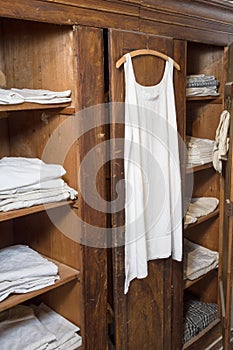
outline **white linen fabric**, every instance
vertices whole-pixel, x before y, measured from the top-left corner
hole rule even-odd
[[[24,99],[19,95],[15,92],[10,90],[4,89],[0,89],[0,105],[5,105],[10,104],[14,105],[16,104],[20,104],[24,102]]]
[[[164,76],[158,85],[146,87],[138,84],[135,78],[131,57],[128,53],[124,64],[125,80],[125,133],[124,156],[125,184],[125,285],[124,293],[127,293],[130,282],[135,278],[145,278],[148,273],[147,260],[171,257],[179,261],[182,259],[182,223],[180,169],[175,106],[173,84],[173,60],[169,58],[165,65]]]
[[[10,293],[25,293],[40,289],[50,285],[54,284],[57,279],[59,279],[58,272],[58,267],[52,262],[41,256],[40,254],[29,247],[24,245],[15,245],[9,247],[0,249],[0,263],[1,267],[0,276],[0,301],[4,300]]]
[[[60,178],[61,176],[65,175],[66,171],[61,165],[57,164],[47,164],[41,160],[37,158],[15,157],[3,157],[0,161],[0,192],[13,190],[17,188],[38,184],[41,182]]]
[[[77,196],[78,192],[67,185],[61,177],[66,173],[65,169],[59,164],[48,164],[37,158],[11,157],[5,157],[0,160],[0,211],[7,211],[24,208],[31,207],[31,206],[67,200],[68,199],[75,200]]]
[[[51,309],[42,302],[38,307],[34,306],[31,306],[33,309],[36,316],[45,328],[55,335],[56,339],[56,348],[67,350],[73,348],[75,349],[82,344],[82,338],[76,333],[80,330],[79,328]]]
[[[77,333],[80,329],[44,304],[38,306],[32,305],[31,306],[19,305],[1,313],[0,314],[0,341],[2,349],[7,350],[56,350],[74,350],[82,345],[82,338]]]
[[[227,155],[229,148],[229,144],[230,140],[228,136],[228,132],[230,124],[230,120],[231,118],[230,113],[226,110],[225,110],[221,113],[220,117],[220,121],[216,131],[214,146],[213,151],[213,166],[218,173],[222,173],[222,160],[227,160]]]
[[[213,251],[197,244],[196,244],[185,238],[184,241],[184,279],[193,280],[205,274],[218,266],[219,255],[217,251]]]
[[[43,350],[48,348],[48,344],[52,342],[56,339],[55,336],[44,328],[39,321],[35,316],[32,309],[26,306],[22,305],[18,305],[6,311],[5,311],[0,314],[0,338],[1,348],[5,350],[34,350],[43,349]]]
[[[49,90],[37,89],[24,89],[13,88],[9,89],[0,89],[0,104],[17,104],[25,102],[37,103],[42,104],[55,104],[71,102],[71,97],[70,99],[71,91],[72,90],[68,90],[59,92]]]
[[[197,165],[201,165],[207,163],[212,162],[212,158],[214,145],[214,140],[205,139],[203,138],[199,138],[191,136],[187,136],[187,160],[188,166]]]

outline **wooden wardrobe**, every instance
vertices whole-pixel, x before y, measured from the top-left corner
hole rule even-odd
[[[230,349],[232,277],[232,195],[231,190],[232,156],[231,147],[222,177],[209,164],[193,169],[194,186],[193,196],[215,196],[220,200],[219,208],[206,218],[183,230],[184,236],[210,249],[217,250],[220,258],[218,268],[192,283],[183,282],[183,264],[174,261],[170,258],[150,261],[148,278],[131,282],[129,293],[124,296],[124,210],[119,211],[113,206],[119,195],[116,184],[124,178],[123,156],[124,134],[124,115],[121,105],[113,105],[106,110],[96,108],[94,117],[98,126],[90,129],[87,116],[92,107],[107,102],[124,102],[124,80],[123,67],[116,69],[116,62],[124,53],[137,49],[152,49],[165,53],[179,63],[181,71],[174,70],[174,83],[178,131],[185,143],[187,134],[214,139],[220,115],[224,108],[230,108],[233,91],[228,83],[233,81],[232,50],[233,34],[232,5],[216,0],[208,2],[204,0],[189,1],[131,0],[126,1],[112,0],[24,0],[11,2],[0,0],[1,41],[0,46],[0,70],[4,73],[7,87],[59,90],[71,89],[72,103],[60,105],[40,105],[26,103],[14,106],[0,106],[1,156],[43,157],[45,147],[49,141],[54,145],[46,159],[50,163],[59,163],[61,153],[69,146],[63,166],[66,170],[65,181],[80,192],[77,201],[40,206],[0,214],[1,235],[0,246],[4,247],[19,243],[26,244],[58,263],[61,279],[53,286],[40,291],[22,295],[12,295],[0,304],[0,312],[20,303],[43,301],[59,313],[79,326],[83,341],[82,350],[101,350],[114,348],[118,350],[141,350],[222,349]],[[218,307],[218,318],[196,337],[183,345],[183,300],[188,290],[202,301],[216,303]],[[219,81],[219,96],[214,98],[186,98],[186,75],[199,73],[214,74]],[[143,85],[154,85],[160,81],[164,70],[164,61],[156,57],[143,56],[132,59],[137,80]],[[94,147],[97,153],[93,168],[101,164],[95,180],[90,172],[79,173],[81,163]],[[105,202],[106,210],[93,209],[85,200],[87,194],[95,187]],[[93,227],[114,230],[113,236],[96,236],[95,245],[87,244]],[[180,155],[183,193],[192,171],[186,169],[185,154],[181,148]],[[71,229],[72,235],[64,234],[60,227]],[[62,226],[56,226],[50,217],[56,218]],[[79,220],[80,224],[73,220],[73,213]],[[68,140],[74,138],[74,142],[70,146]],[[124,192],[119,194],[124,201]]]

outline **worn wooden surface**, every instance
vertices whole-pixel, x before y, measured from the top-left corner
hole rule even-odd
[[[101,110],[96,109],[94,113],[85,114],[85,109],[104,102],[104,63],[103,40],[103,30],[89,28],[77,27],[77,58],[79,75],[77,81],[80,100],[79,108],[83,110],[80,118],[76,121],[81,125],[75,125],[83,130],[88,129],[91,122],[96,121],[98,126],[92,129],[79,138],[78,142],[79,156],[79,163],[81,163],[91,150],[95,147],[95,152],[92,158],[92,163],[79,174],[80,202],[80,214],[83,221],[82,269],[83,281],[83,308],[85,315],[84,320],[85,324],[84,345],[85,349],[93,350],[93,345],[96,350],[104,350],[107,346],[107,250],[102,248],[106,246],[105,236],[98,233],[98,229],[104,229],[107,224],[107,219],[106,212],[107,204],[100,211],[93,209],[85,200],[85,196],[92,194],[96,196],[98,192],[102,199],[106,199],[106,167],[104,166],[106,162],[106,146],[100,149],[106,138],[106,126],[105,126],[107,115]],[[103,165],[99,170],[96,177],[89,180],[93,171],[95,162]],[[93,234],[92,226],[95,229]]]
[[[131,282],[129,291],[127,295],[123,295],[124,277],[124,249],[121,245],[124,241],[124,211],[112,214],[112,225],[114,229],[118,227],[118,235],[113,242],[113,246],[119,246],[113,249],[113,280],[114,306],[116,330],[116,349],[179,349],[181,345],[181,337],[180,328],[178,334],[176,328],[180,326],[180,322],[173,324],[173,334],[175,343],[173,345],[171,330],[173,321],[171,317],[172,299],[172,263],[170,259],[158,260],[149,262],[149,273],[147,278],[140,280],[135,280]],[[180,50],[185,50],[185,46],[176,42],[175,45],[171,38],[149,36],[125,31],[117,31],[111,30],[110,35],[110,100],[117,102],[124,101],[124,89],[123,68],[116,69],[115,64],[122,54],[135,49],[148,47],[152,49],[160,50],[173,57],[180,58]],[[112,181],[112,200],[116,195],[116,184],[122,177],[124,172],[123,159],[116,159],[115,154],[123,154],[124,125],[120,123],[124,121],[123,111],[115,109],[112,114],[111,135],[112,139],[121,138],[123,142],[112,149],[111,177]],[[137,82],[144,85],[155,85],[161,80],[164,70],[164,60],[152,57],[139,57],[132,59]],[[175,86],[179,88],[179,84],[185,84],[182,72],[175,75]],[[180,321],[182,317],[182,307],[180,307],[177,317]],[[182,292],[180,288],[176,302],[181,299]],[[181,271],[180,267],[173,265],[174,271]],[[134,337],[138,329],[140,329],[140,337]],[[179,116],[183,118],[184,107],[180,111]],[[178,281],[174,277],[174,286],[178,287]],[[179,121],[180,126],[183,133],[183,123]],[[185,61],[181,60],[182,66]],[[177,105],[182,101],[178,100]],[[181,100],[184,101],[184,95]]]
[[[177,2],[170,0],[165,2],[160,0],[132,0],[128,1],[112,0],[90,0],[86,1],[82,0],[18,0],[13,2],[0,0],[1,15],[4,17],[27,19],[37,21],[71,25],[78,24],[106,28],[110,28],[134,30],[148,33],[171,36],[182,39],[197,40],[204,42],[210,42],[218,44],[226,44],[233,41],[232,18],[231,12],[233,7],[228,4],[217,1],[204,1],[199,0],[190,2],[184,0]]]

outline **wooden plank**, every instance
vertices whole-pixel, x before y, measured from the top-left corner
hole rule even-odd
[[[232,239],[233,231],[233,217],[231,216],[228,217],[225,210],[223,221],[223,238],[222,245],[224,253],[222,257],[222,280],[224,292],[225,304],[226,313],[224,321],[223,337],[223,347],[227,349],[229,348],[230,340],[231,319],[232,297],[233,264],[233,243]],[[232,143],[230,143],[230,148],[228,154],[228,159],[226,167],[225,184],[225,194],[224,192],[225,206],[227,198],[231,202],[233,202],[233,188],[232,184],[233,174],[233,158]],[[233,73],[232,69],[233,57],[233,46],[231,45],[226,52],[227,60],[227,82],[233,81]],[[231,123],[230,130],[230,139],[233,139],[233,123]],[[232,102],[229,111],[231,115],[233,112]],[[225,95],[225,100],[227,97]]]
[[[0,212],[0,222],[6,221],[12,219],[32,214],[51,209],[57,208],[63,206],[72,205],[75,203],[69,200],[68,201],[58,202],[51,203],[33,206],[29,208],[24,208],[6,212]]]
[[[117,13],[104,11],[100,11],[97,9],[88,9],[75,6],[69,6],[62,4],[53,2],[51,7],[51,2],[47,2],[38,0],[21,0],[13,4],[1,0],[0,4],[1,8],[1,14],[3,17],[18,18],[35,21],[60,24],[71,26],[76,24],[80,24],[105,28],[106,27],[120,27],[124,29],[138,30],[138,18],[134,16],[123,13]]]
[[[191,339],[183,346],[182,350],[199,350],[203,348],[204,349],[212,349],[212,345],[216,345],[215,343],[216,339],[222,340],[221,339],[221,323],[220,319],[218,319],[213,322],[195,337]],[[220,346],[216,348],[216,350],[221,348],[221,344],[217,344]]]
[[[174,40],[173,55],[174,59],[180,64],[181,68],[180,72],[174,70],[174,87],[176,107],[177,123],[177,127],[180,138],[181,136],[180,144],[180,164],[181,172],[182,190],[183,196],[185,192],[186,158],[184,146],[181,140],[185,143],[186,137],[186,120],[185,116],[186,112],[185,89],[185,81],[184,77],[186,73],[186,68],[187,46],[186,42],[178,40]],[[171,324],[172,333],[171,338],[171,349],[181,349],[182,345],[183,325],[183,287],[181,282],[183,279],[183,264],[176,261],[172,261],[172,284],[173,292]]]
[[[79,1],[71,0],[43,0],[41,1],[46,2],[54,4],[54,3],[73,6],[76,7],[83,8],[88,10],[92,9],[93,10],[98,9],[98,11],[109,12],[115,13],[118,14],[120,13],[137,17],[139,16],[139,7],[136,5],[132,3],[120,1],[98,0],[77,0]]]
[[[1,105],[0,108],[0,119],[8,117],[9,116],[5,113],[1,113],[3,112],[14,111],[33,110],[37,110],[54,109],[67,109],[68,110],[70,104],[66,103],[56,104],[48,104],[28,103],[21,103],[23,104],[11,105]],[[62,111],[63,114],[64,113],[66,111]]]
[[[112,216],[112,225],[114,229],[118,229],[116,238],[113,242],[114,248],[112,252],[113,260],[113,283],[115,322],[116,348],[123,348],[170,349],[172,345],[171,334],[172,283],[172,276],[171,259],[154,260],[149,262],[149,273],[146,279],[138,280],[136,279],[131,282],[129,292],[124,296],[124,247],[120,246],[124,243],[124,211],[117,211]],[[160,50],[173,57],[173,42],[171,38],[158,37],[148,36],[131,32],[111,30],[109,43],[110,53],[110,97],[111,101],[124,101],[124,91],[123,68],[116,70],[115,65],[116,61],[124,54],[129,51],[148,47],[152,49]],[[124,138],[124,117],[123,110],[115,108],[112,112],[111,138],[113,142],[111,153],[111,186],[112,200],[116,199],[116,185],[124,176],[123,152],[124,148],[123,140]],[[164,62],[158,58],[144,57],[138,57],[133,60],[134,69],[137,82],[143,85],[152,85],[156,84],[161,80],[164,69]],[[184,47],[176,45],[176,58],[179,58],[178,51]],[[122,143],[114,143],[114,139],[122,139]],[[140,329],[140,337],[135,337],[135,333]],[[122,159],[117,158],[119,154],[122,154]],[[138,307],[134,308],[137,303]]]
[[[79,155],[78,163],[82,164],[83,159],[91,153],[89,153],[94,147],[95,151],[95,155],[92,161],[93,168],[84,169],[80,175],[79,186],[79,194],[80,216],[83,223],[82,242],[82,269],[83,287],[84,323],[84,332],[83,337],[85,349],[93,350],[93,343],[96,350],[102,350],[107,348],[107,250],[102,247],[106,247],[105,236],[97,233],[105,231],[107,224],[107,202],[105,202],[105,207],[100,210],[98,210],[85,201],[88,195],[92,194],[92,199],[97,200],[97,191],[102,199],[106,199],[106,167],[104,166],[106,162],[106,146],[102,147],[107,137],[107,132],[106,128],[107,116],[102,110],[95,109],[95,112],[86,116],[85,111],[92,107],[104,102],[104,62],[103,31],[98,29],[85,27],[77,27],[77,40],[76,44],[77,50],[77,62],[79,74],[77,83],[79,87],[79,98],[80,108],[83,109],[79,121],[83,130],[87,129],[87,132],[78,139]],[[90,176],[98,164],[102,165],[94,178]],[[96,121],[97,126],[89,130],[89,123],[92,123]],[[91,231],[91,227],[95,228],[95,232]]]
[[[11,295],[6,299],[0,303],[0,312],[10,308],[23,302],[27,300],[29,300],[37,296],[52,290],[61,286],[71,281],[76,280],[79,278],[79,271],[67,266],[63,264],[48,258],[48,260],[53,261],[58,267],[58,273],[60,277],[60,279],[56,281],[53,285],[31,292],[23,294],[13,294]]]
[[[190,287],[196,283],[197,283],[201,280],[208,276],[209,274],[213,274],[213,272],[217,272],[212,270],[207,273],[199,277],[194,280],[190,280],[188,279],[184,280],[184,289],[186,289]]]
[[[209,162],[211,163],[207,163],[202,165],[195,165],[192,167],[190,167],[186,168],[186,174],[190,174],[196,172],[202,171],[206,169],[212,168],[213,166],[212,162]]]
[[[220,211],[219,208],[215,210],[209,214],[205,216],[203,216],[199,218],[198,219],[195,223],[190,224],[185,227],[185,230],[187,230],[204,222],[209,220],[214,217],[218,216]]]
[[[180,26],[177,24],[173,24],[173,22],[165,21],[164,22],[159,20],[159,14],[154,13],[153,18],[151,20],[147,18],[147,13],[145,16],[143,11],[151,13],[151,10],[141,10],[141,15],[139,21],[140,31],[142,32],[173,37],[185,40],[195,41],[196,40],[207,43],[210,43],[218,45],[228,45],[233,39],[233,35],[225,32],[217,31],[211,31],[207,29],[206,30],[189,27],[188,22],[186,26]]]

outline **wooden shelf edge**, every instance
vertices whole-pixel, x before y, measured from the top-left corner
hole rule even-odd
[[[211,219],[212,218],[213,218],[219,215],[220,211],[220,209],[218,208],[216,209],[212,212],[205,216],[200,217],[195,223],[188,224],[188,225],[184,227],[184,229],[185,231],[202,223]]]
[[[197,101],[201,102],[210,101],[212,103],[218,104],[222,104],[223,102],[221,96],[186,96],[186,101]]]
[[[193,344],[208,333],[209,331],[217,326],[218,326],[221,321],[218,317],[217,319],[212,322],[203,330],[197,335],[192,338],[183,345],[182,350],[186,350],[187,349]]]
[[[197,165],[192,167],[186,168],[186,174],[188,174],[204,170],[210,168],[212,168],[213,167],[212,162],[207,163],[202,165]]]
[[[48,104],[44,104],[34,103],[24,102],[24,103],[12,105],[0,105],[0,112],[7,112],[12,111],[12,112],[16,111],[33,110],[56,109],[60,109],[69,110],[70,107],[73,108],[70,104],[70,103],[65,102],[67,103]]]
[[[1,302],[0,303],[0,312],[6,310],[23,302],[31,299],[37,296],[45,293],[61,286],[71,281],[75,280],[79,280],[80,276],[80,271],[72,268],[62,263],[60,263],[55,260],[48,258],[48,260],[54,262],[58,267],[58,268],[60,279],[56,281],[53,285],[31,292],[23,294],[13,294]]]
[[[190,287],[206,277],[212,274],[217,273],[215,272],[219,269],[217,268],[215,268],[209,271],[205,274],[199,277],[194,280],[184,280],[184,289],[186,289]]]
[[[34,206],[28,208],[24,208],[6,212],[0,212],[0,222],[1,222],[16,218],[21,217],[32,214],[40,212],[47,210],[56,208],[61,207],[67,205],[75,205],[76,201],[68,200],[66,201],[56,202]]]

